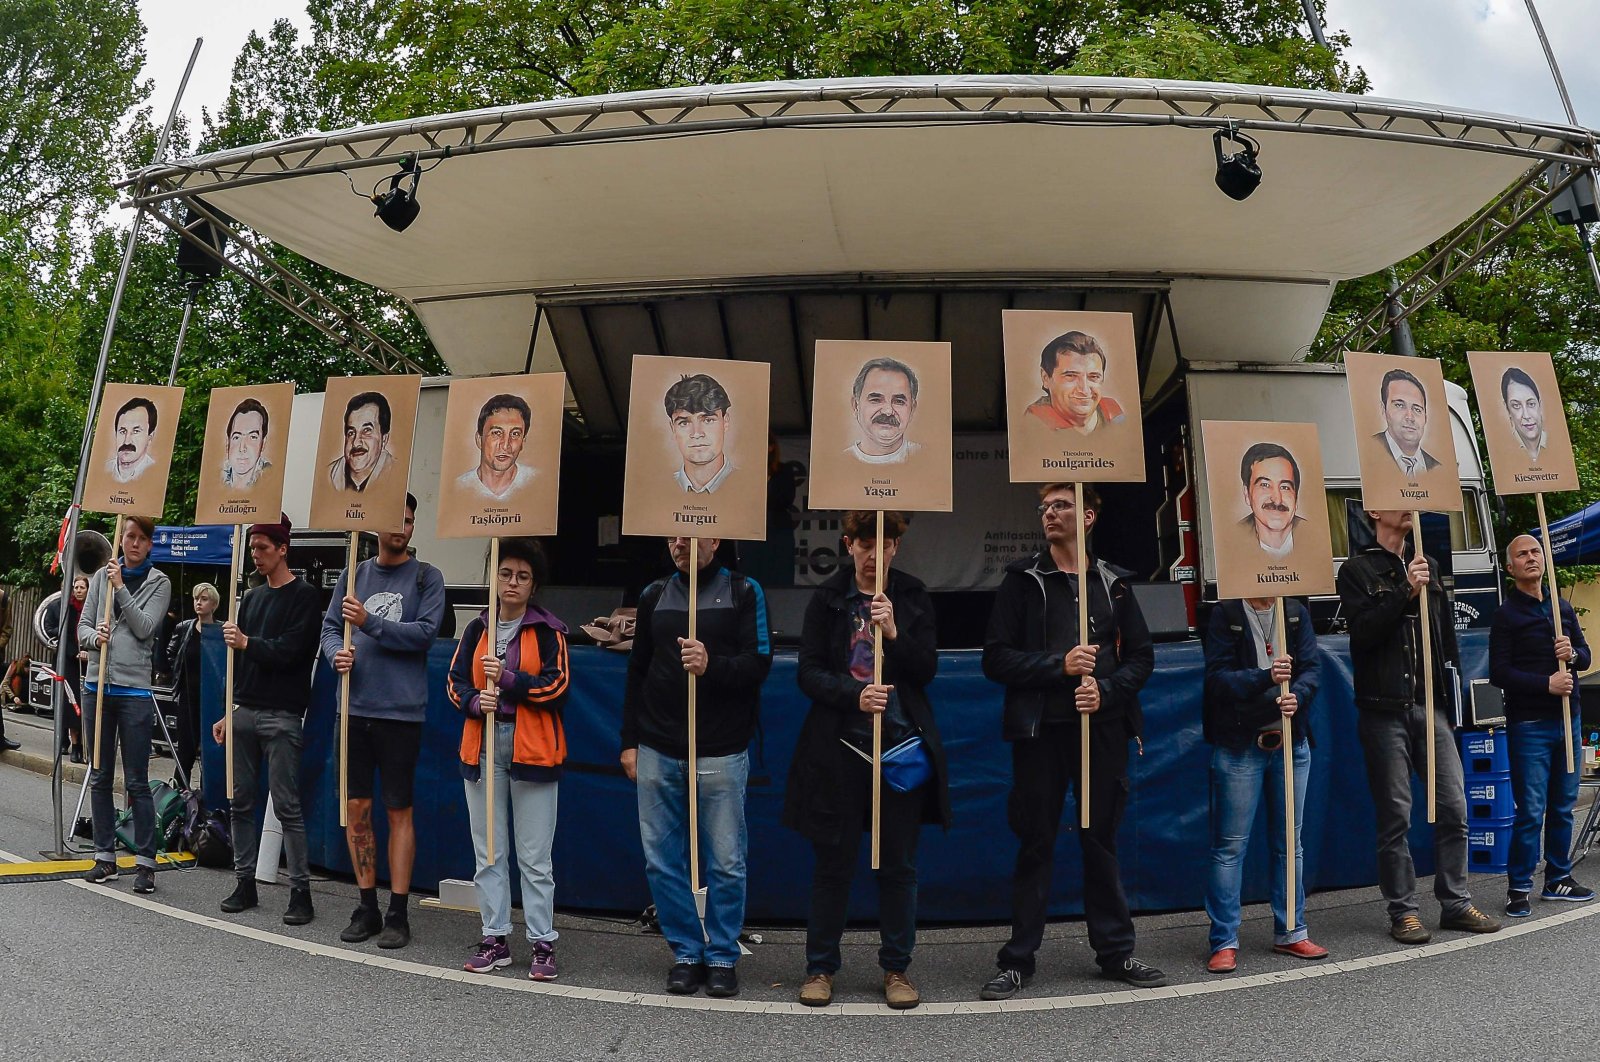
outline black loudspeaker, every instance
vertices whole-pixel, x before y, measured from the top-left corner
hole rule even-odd
[[[220,256],[226,244],[226,236],[209,221],[190,209],[186,214],[183,234],[180,238],[176,263],[180,270],[194,277],[207,280],[219,277],[222,265],[204,249],[208,247]]]

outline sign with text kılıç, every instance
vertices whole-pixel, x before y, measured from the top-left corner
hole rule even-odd
[[[1579,481],[1569,430],[1551,354],[1529,352],[1467,352],[1496,492],[1502,495],[1578,490]]]
[[[812,508],[850,510],[951,511],[953,498],[952,443],[951,347],[943,342],[821,341],[815,349],[809,496]]]
[[[1018,483],[1143,481],[1146,477],[1137,354],[1131,314],[1089,311],[1004,310],[1002,316],[1011,481]]]
[[[285,464],[295,385],[287,382],[218,388],[210,392],[197,495],[195,522],[199,524],[251,524],[262,521],[276,522],[282,511]]]
[[[563,410],[566,382],[565,373],[536,374],[460,379],[450,382],[446,413],[437,534],[441,538],[541,535],[556,533]]]
[[[1218,595],[1222,598],[1248,599],[1333,593],[1335,582],[1320,444],[1316,425],[1299,423],[1204,421],[1201,426],[1203,464],[1206,470],[1212,537],[1216,552]]]
[[[1368,510],[1451,511],[1464,508],[1449,407],[1440,362],[1427,358],[1352,352],[1344,355],[1361,478],[1363,506]]]
[[[624,535],[683,536],[729,540],[762,540],[766,538],[767,451],[770,366],[761,362],[640,355],[632,358],[625,469],[622,531]]]
[[[183,388],[108,382],[103,393],[84,486],[83,508],[88,511],[159,518],[163,511],[175,437],[182,408]]]
[[[403,529],[413,439],[420,389],[420,375],[333,377],[327,380],[312,486],[309,526],[319,529],[386,532]]]

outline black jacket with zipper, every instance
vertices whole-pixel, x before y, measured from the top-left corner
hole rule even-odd
[[[989,679],[1006,686],[1002,731],[1003,740],[1014,741],[1038,737],[1050,705],[1072,704],[1080,678],[1064,673],[1064,650],[1051,644],[1077,644],[1075,604],[1065,640],[1047,631],[1048,595],[1073,593],[1066,577],[1060,574],[1047,550],[1007,566],[993,603],[983,653],[983,671]],[[1131,588],[1131,572],[1095,559],[1087,577],[1104,585],[1110,611],[1090,589],[1090,642],[1098,646],[1094,676],[1100,689],[1101,707],[1091,717],[1093,726],[1123,726],[1129,737],[1142,738],[1142,713],[1138,693],[1154,669],[1154,651],[1147,625]]]
[[[1420,599],[1411,597],[1404,559],[1384,548],[1375,545],[1344,561],[1336,578],[1342,611],[1348,623],[1356,705],[1363,710],[1402,712],[1424,702],[1422,678],[1419,667]],[[1428,585],[1435,708],[1445,708],[1453,702],[1445,664],[1459,665],[1457,642],[1450,606],[1440,587],[1437,564],[1429,557],[1430,581]]]
[[[1262,728],[1276,723],[1281,717],[1277,702],[1280,686],[1272,681],[1270,669],[1260,668],[1255,638],[1246,625],[1245,602],[1232,598],[1218,603],[1211,613],[1205,645],[1205,686],[1203,702],[1203,732],[1206,742],[1236,750],[1250,748]],[[1320,683],[1320,655],[1308,608],[1296,599],[1284,598],[1286,647],[1293,659],[1290,689],[1300,703],[1292,720],[1295,739],[1314,742],[1309,718],[1312,703]]]

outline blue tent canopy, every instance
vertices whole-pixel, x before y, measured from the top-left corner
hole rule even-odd
[[[194,527],[174,527],[157,525],[150,554],[156,563],[178,563],[229,566],[232,560],[232,539],[233,527],[229,525],[205,525]]]
[[[1600,558],[1600,501],[1584,509],[1550,524],[1551,552],[1554,561],[1559,564],[1593,563]],[[1529,533],[1538,536],[1538,528],[1532,528]]]

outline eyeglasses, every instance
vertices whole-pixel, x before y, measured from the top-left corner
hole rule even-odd
[[[532,573],[525,570],[515,570],[501,569],[498,573],[500,580],[515,585],[520,585],[532,582]]]
[[[1072,501],[1062,500],[1057,500],[1049,503],[1042,503],[1036,506],[1036,511],[1041,515],[1048,513],[1062,513],[1071,510],[1073,506]]]

